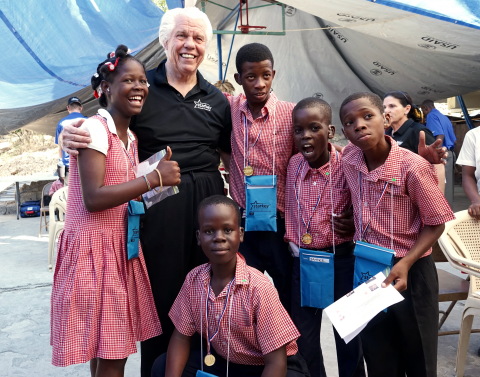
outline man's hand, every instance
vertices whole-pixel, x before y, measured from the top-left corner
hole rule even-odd
[[[476,203],[472,203],[468,208],[468,212],[470,216],[478,220],[480,220],[480,203],[478,202],[474,202]]]
[[[78,150],[76,149],[86,148],[91,141],[90,135],[88,131],[78,129],[83,123],[87,119],[80,119],[74,123],[65,125],[59,137],[60,141],[60,144],[65,152],[73,156],[78,156]]]
[[[418,154],[424,158],[432,164],[446,164],[446,159],[448,155],[447,149],[444,147],[442,147],[442,142],[439,138],[432,144],[426,147],[425,136],[425,132],[420,130],[419,135]]]

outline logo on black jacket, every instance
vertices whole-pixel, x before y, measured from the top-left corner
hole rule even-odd
[[[195,107],[194,105],[195,110],[196,108],[208,111],[211,111],[211,107],[212,108],[209,104],[205,103],[202,103],[200,99],[196,101],[194,99]]]

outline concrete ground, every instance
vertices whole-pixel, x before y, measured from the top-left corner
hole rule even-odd
[[[26,218],[17,220],[14,215],[0,216],[0,376],[27,376],[56,377],[89,376],[88,365],[77,365],[65,368],[56,368],[51,365],[51,349],[49,343],[49,334],[50,330],[49,313],[50,295],[53,273],[47,269],[47,255],[48,237],[38,237],[39,225],[39,218]],[[454,377],[455,361],[458,335],[439,337],[438,377]],[[322,327],[322,345],[328,377],[337,377],[336,357],[332,329],[325,315]],[[480,376],[480,359],[477,355],[477,351],[480,346],[480,334],[472,334],[469,349],[465,376]],[[464,303],[459,301],[443,327],[444,331],[458,329]],[[140,357],[138,353],[128,359],[125,376],[130,377],[139,376]],[[461,187],[457,186],[454,207],[455,211],[467,208],[467,202],[462,194]],[[451,268],[448,263],[439,263],[438,267],[463,275]],[[480,318],[474,320],[474,327],[480,328]],[[448,303],[441,303],[441,308],[446,308]]]

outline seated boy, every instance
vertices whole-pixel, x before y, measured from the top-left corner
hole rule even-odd
[[[438,283],[435,265],[431,256],[431,247],[441,234],[446,221],[452,220],[454,216],[445,198],[439,189],[433,167],[424,159],[410,151],[399,147],[395,141],[384,133],[383,103],[377,95],[367,92],[353,94],[345,99],[340,108],[340,117],[345,135],[350,142],[343,151],[342,164],[354,207],[355,233],[354,240],[360,240],[394,250],[396,254],[393,266],[383,285],[394,284],[395,288],[403,294],[404,300],[388,308],[386,312],[379,313],[360,334],[369,377],[402,376],[436,376],[437,357]]]
[[[311,307],[301,306],[299,247],[305,249],[326,251],[334,254],[333,299],[337,300],[352,290],[354,265],[353,242],[354,225],[351,210],[350,194],[341,165],[341,152],[337,151],[328,141],[334,136],[335,128],[331,125],[332,111],[328,103],[319,98],[307,98],[300,101],[293,110],[293,127],[292,131],[296,147],[301,152],[291,157],[287,171],[285,211],[286,232],[285,238],[290,244],[295,253],[292,283],[292,318],[301,334],[298,342],[299,350],[306,362],[312,377],[326,376],[320,342],[320,333],[322,318],[322,309]],[[354,338],[347,345],[335,330],[335,339],[339,377],[354,377],[365,376],[364,366],[359,337]]]
[[[198,242],[210,262],[193,269],[188,275],[169,313],[175,328],[166,354],[158,358],[152,371],[152,376],[166,376],[170,377],[193,376],[199,369],[219,377],[227,375],[240,377],[257,376],[306,376],[304,362],[297,354],[297,346],[295,341],[299,336],[298,331],[280,302],[276,290],[266,276],[255,269],[247,266],[242,256],[236,253],[243,238],[243,230],[240,226],[240,213],[235,201],[223,196],[211,196],[201,201],[198,211],[199,229],[197,233]],[[191,340],[195,333],[200,333],[203,340],[200,345],[193,344]]]

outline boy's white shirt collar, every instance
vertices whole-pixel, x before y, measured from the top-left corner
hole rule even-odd
[[[98,114],[103,117],[106,121],[107,122],[107,126],[110,132],[116,135],[118,135],[116,131],[116,127],[113,119],[110,113],[105,109],[102,108],[98,110]],[[127,131],[128,139],[127,148],[125,149],[129,150],[130,148],[131,143],[135,138],[133,134],[128,127]],[[125,147],[123,143],[121,145]]]

